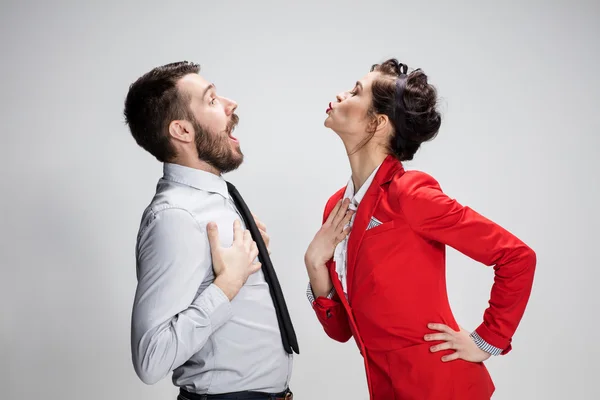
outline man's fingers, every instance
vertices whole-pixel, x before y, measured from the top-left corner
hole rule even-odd
[[[254,219],[256,224],[259,229],[265,231],[266,233],[266,225],[259,220],[255,214],[251,211],[251,214],[253,218]]]
[[[250,268],[251,274],[257,273],[256,272],[261,269],[262,264],[258,261],[251,264],[251,270]]]
[[[243,243],[246,249],[250,249],[251,246],[253,242],[251,234],[249,230],[245,230],[243,234]]]
[[[262,237],[265,244],[269,244],[268,243],[270,240],[270,236],[265,232],[267,231],[260,230],[261,237]]]
[[[266,227],[252,211],[250,211],[252,216],[255,221],[255,222],[260,229],[263,229],[263,227],[265,231],[266,229]],[[262,225],[262,228],[261,227]]]
[[[267,230],[266,225],[260,221],[256,219],[255,218],[255,222],[260,231],[266,232]]]
[[[253,260],[258,256],[259,252],[256,242],[253,241],[251,246],[250,253],[250,259]]]
[[[233,239],[234,242],[241,242],[243,239],[243,232],[242,228],[241,223],[237,218],[234,222],[233,228],[234,232]]]
[[[213,253],[219,249],[220,247],[219,233],[217,224],[213,222],[209,222],[207,225],[207,233],[211,249],[211,253]]]

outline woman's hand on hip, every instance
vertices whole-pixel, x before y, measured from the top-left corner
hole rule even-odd
[[[326,264],[333,256],[335,248],[340,242],[346,238],[350,231],[349,227],[345,228],[354,213],[354,211],[348,209],[350,202],[347,198],[339,201],[313,239],[308,248],[305,254],[305,263],[308,268],[317,268]]]
[[[438,331],[440,333],[431,333],[424,336],[425,341],[444,341],[429,348],[431,352],[436,352],[444,350],[455,350],[450,354],[445,355],[440,359],[445,362],[461,359],[471,362],[482,362],[490,358],[491,354],[479,348],[470,336],[470,333],[460,326],[460,331],[456,331],[444,324],[435,323],[431,323],[427,326],[432,330]]]

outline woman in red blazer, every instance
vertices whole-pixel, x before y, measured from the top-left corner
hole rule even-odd
[[[427,77],[420,69],[407,74],[407,67],[393,59],[373,67],[352,89],[337,96],[337,101],[329,105],[325,124],[339,135],[347,150],[353,175],[348,184],[329,199],[325,208],[322,226],[306,252],[305,261],[310,280],[309,297],[319,320],[328,336],[343,343],[353,336],[364,359],[371,399],[424,400],[469,400],[490,399],[494,391],[494,385],[483,362],[493,354],[507,354],[511,349],[511,339],[522,317],[530,295],[536,262],[535,253],[519,239],[503,228],[444,194],[435,179],[423,172],[403,170],[402,161],[411,160],[421,143],[436,136],[442,119],[436,109],[437,97],[435,88],[427,83]],[[447,245],[484,264],[494,267],[495,278],[488,307],[483,316],[483,322],[470,334],[457,324],[448,303],[445,274],[445,249]]]

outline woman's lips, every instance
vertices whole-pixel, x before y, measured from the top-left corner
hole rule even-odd
[[[326,113],[329,113],[332,109],[332,103],[330,102],[326,111]]]

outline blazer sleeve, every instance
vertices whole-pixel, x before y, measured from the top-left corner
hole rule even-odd
[[[503,350],[501,354],[510,352],[512,338],[522,318],[531,293],[536,263],[536,253],[515,236],[500,226],[444,194],[436,180],[427,174],[411,170],[397,180],[397,197],[399,206],[412,229],[424,238],[448,245],[475,260],[489,266],[494,266],[495,276],[488,308],[484,312],[483,323],[474,331],[486,342]]]
[[[318,297],[313,303],[313,308],[315,311],[318,319],[327,335],[334,340],[341,342],[347,342],[352,336],[351,330],[349,325],[348,316],[344,307],[340,300],[339,296],[336,292],[331,299],[324,297]]]
[[[340,342],[347,342],[352,336],[347,313],[342,303],[338,293],[334,291],[333,296],[325,297],[319,296],[312,302],[312,306],[316,314],[319,321],[323,327],[326,334],[331,338]],[[322,223],[324,223],[328,216],[328,210],[331,211],[330,203],[332,202],[333,197],[328,203],[325,209]]]

